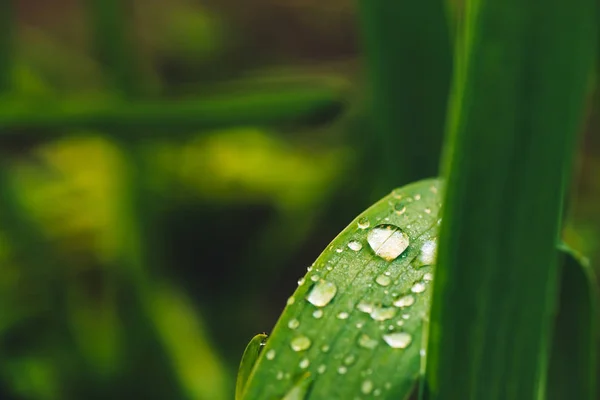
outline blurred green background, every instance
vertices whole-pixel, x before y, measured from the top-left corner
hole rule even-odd
[[[7,72],[0,103],[0,399],[232,399],[237,365],[246,344],[254,334],[270,330],[303,272],[348,221],[392,188],[408,182],[381,182],[377,147],[366,110],[365,70],[354,2],[347,0],[243,0],[133,0],[123,7],[122,21],[107,18],[101,2],[23,0],[1,2],[0,70]],[[253,110],[248,123],[227,122],[227,106],[218,129],[201,129],[202,124],[179,124],[170,119],[155,129],[141,111],[132,118],[140,124],[61,124],[30,123],[36,115],[46,115],[45,122],[81,104],[116,109],[126,115],[131,105],[122,98],[160,101],[153,111],[190,99],[232,98],[267,91],[278,104],[278,95],[311,89],[343,97],[342,105],[314,116],[261,124],[261,109]],[[589,112],[584,125],[565,234],[571,246],[597,259],[600,230],[600,118],[597,91],[590,88]],[[418,164],[405,176],[425,177],[432,168]],[[439,143],[431,143],[431,165],[437,164]],[[122,38],[130,39],[130,47],[118,47]],[[397,149],[399,157],[413,148]],[[121,1],[105,1],[107,9]]]

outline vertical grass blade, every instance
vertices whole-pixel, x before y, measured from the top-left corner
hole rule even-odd
[[[13,0],[0,0],[0,94],[2,94],[10,89],[12,59],[13,35]]]
[[[473,0],[467,3],[464,38],[461,44],[453,91],[448,143],[452,150],[447,155],[449,173],[440,238],[439,261],[433,295],[426,386],[431,399],[536,399],[546,370],[547,334],[550,330],[558,271],[555,244],[559,233],[563,172],[570,166],[576,133],[582,114],[584,97],[596,50],[596,3],[592,0],[559,1]]]
[[[594,276],[587,259],[576,254],[570,249],[563,246],[566,255],[562,272],[560,301],[556,320],[554,325],[553,342],[549,367],[549,375],[547,381],[546,396],[547,400],[559,400],[572,398],[582,400],[597,400],[597,389],[595,380],[597,368],[598,310],[598,290]]]
[[[437,161],[441,146],[452,63],[451,58],[449,31],[445,13],[446,9],[444,0],[429,0],[415,1],[359,0],[359,7],[364,45],[366,49],[372,99],[372,109],[371,118],[374,124],[378,159],[382,164],[377,172],[385,189],[420,179],[437,175]]]
[[[248,379],[257,360],[261,350],[265,343],[267,336],[266,334],[257,334],[252,339],[247,346],[242,357],[240,364],[236,383],[235,400],[241,400],[243,395],[246,384]]]

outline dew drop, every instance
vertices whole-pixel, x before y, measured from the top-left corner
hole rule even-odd
[[[357,310],[358,310],[365,313],[371,313],[373,310],[373,305],[364,301],[362,301],[356,306]]]
[[[355,251],[360,251],[362,248],[362,244],[359,242],[355,240],[353,240],[349,242],[347,246],[352,250]]]
[[[361,387],[361,392],[366,395],[370,394],[372,392],[373,388],[373,382],[370,380],[366,380],[362,382]]]
[[[412,286],[411,291],[414,293],[421,293],[425,291],[426,289],[426,288],[425,284],[421,282],[417,282]]]
[[[423,275],[423,280],[426,281],[432,281],[433,279],[433,274],[430,272],[428,272]]]
[[[375,254],[387,261],[391,261],[395,259],[406,250],[409,245],[409,238],[407,234],[402,231],[399,227],[389,224],[381,224],[374,227],[367,235],[367,240],[371,248],[374,250]]]
[[[338,370],[337,370],[340,375],[342,375],[346,374],[347,370],[347,367],[343,366],[338,367]]]
[[[368,218],[364,217],[363,217],[358,220],[357,224],[360,229],[366,229],[370,226],[370,222]]]
[[[431,209],[429,208],[425,208],[424,211],[425,213],[430,214],[431,214]]]
[[[298,286],[302,286],[305,282],[305,277],[301,277],[303,278],[298,279]]]
[[[296,299],[292,296],[290,297],[289,297],[286,303],[287,305],[291,305],[294,304],[295,300]]]
[[[311,341],[308,337],[304,336],[301,335],[294,338],[290,343],[291,349],[297,352],[307,350],[311,345]]]
[[[311,276],[310,280],[313,282],[317,282],[320,278],[320,276],[316,274],[315,274]]]
[[[420,194],[416,194],[414,197],[414,201],[415,200],[417,201],[421,199],[421,195]]]
[[[396,314],[397,311],[396,308],[390,307],[376,307],[370,314],[371,318],[376,321],[384,321],[393,318]]]
[[[375,280],[378,284],[385,287],[386,286],[390,285],[391,281],[392,281],[390,277],[385,275],[379,275]]]
[[[276,379],[278,380],[282,380],[284,376],[284,373],[282,371],[278,371],[277,376],[276,374]]]
[[[276,355],[276,351],[274,349],[270,349],[265,355],[266,359],[268,360],[272,360],[274,359]]]
[[[393,197],[397,199],[401,199],[403,197],[402,193],[402,189],[401,188],[397,188],[393,190],[391,194],[392,194]]]
[[[425,349],[421,349],[420,351],[420,355],[421,357],[425,357],[426,355],[426,351]]]
[[[329,352],[330,348],[330,346],[326,344],[322,346],[321,349],[322,352],[325,353]]]
[[[352,354],[351,354],[347,356],[346,356],[343,361],[345,365],[349,366],[353,364],[356,360],[356,356]]]
[[[299,366],[301,369],[305,369],[309,367],[310,363],[309,359],[307,358],[305,358],[300,361]]]
[[[410,314],[403,314],[402,317],[402,319],[406,320],[410,319]]]
[[[317,307],[323,307],[327,305],[333,299],[337,292],[337,288],[334,283],[322,280],[315,284],[306,298],[307,301]]]
[[[383,335],[384,340],[390,347],[395,348],[399,348],[403,349],[408,347],[411,343],[412,339],[411,335],[405,332],[397,332]]]
[[[360,329],[364,326],[364,322],[361,321],[361,322],[356,323],[356,328]]]
[[[327,368],[325,364],[322,364],[318,367],[317,371],[319,374],[323,374],[326,370],[326,368]]]
[[[435,194],[439,192],[438,191],[437,187],[433,186],[432,185],[429,189],[431,192]]]
[[[373,393],[373,396],[377,397],[378,396],[381,394],[381,389],[375,389]]]
[[[369,337],[368,335],[364,334],[363,334],[359,337],[358,341],[358,345],[361,347],[368,349],[373,349],[378,345],[378,341]]]
[[[316,319],[320,319],[323,315],[323,310],[321,309],[316,309],[312,314],[312,316]]]
[[[394,301],[393,305],[397,307],[403,308],[404,307],[408,307],[414,304],[415,300],[414,296],[409,294],[401,297]]]
[[[428,240],[421,246],[420,253],[417,259],[419,265],[432,265],[436,263],[437,249],[437,240]]]
[[[300,324],[300,322],[296,319],[291,319],[288,323],[288,328],[293,329],[291,330],[298,328]]]
[[[350,315],[346,312],[340,312],[336,317],[341,320],[344,320],[348,318],[349,316]]]
[[[394,212],[399,215],[401,215],[405,213],[406,211],[406,206],[404,202],[398,202],[400,203],[396,203],[393,208],[394,208]]]
[[[308,266],[307,268],[307,272],[311,272],[313,268],[312,264],[311,266]]]
[[[404,325],[404,321],[403,320],[399,320],[395,323],[397,324],[395,325],[402,326]]]

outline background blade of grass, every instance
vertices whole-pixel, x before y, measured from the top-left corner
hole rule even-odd
[[[4,94],[9,90],[11,83],[12,53],[13,43],[13,21],[14,17],[13,8],[13,2],[10,0],[0,1],[0,94]]]
[[[267,337],[267,334],[256,334],[248,344],[245,350],[239,367],[236,386],[235,400],[241,400],[242,398],[247,381],[262,349]]]
[[[412,390],[420,370],[420,356],[423,321],[429,309],[429,290],[437,236],[440,182],[434,180],[425,180],[396,190],[360,215],[342,232],[332,242],[309,269],[309,273],[299,281],[299,287],[290,299],[263,351],[247,384],[245,399],[281,398],[293,387],[299,376],[310,372],[311,389],[307,399],[350,399],[356,396],[371,395],[399,399],[405,398]],[[367,239],[379,224],[392,224],[401,228],[410,238],[410,245],[401,255],[390,262],[375,254]],[[330,296],[319,296],[313,297],[318,289],[324,289]]]
[[[377,153],[377,161],[382,163],[377,173],[381,180],[380,190],[437,175],[437,164],[441,148],[452,65],[451,58],[451,44],[446,16],[446,6],[444,0],[404,1],[370,0],[359,0],[359,16],[362,27],[363,40],[368,60],[369,83],[371,87],[371,120],[374,125],[373,140]],[[376,161],[369,159],[370,164]]]
[[[0,104],[0,129],[32,129],[24,134],[48,134],[48,131],[36,133],[36,129],[101,129],[113,130],[112,135],[119,134],[122,138],[147,136],[158,130],[193,129],[210,129],[246,125],[266,125],[303,122],[308,123],[320,123],[332,120],[344,109],[344,101],[341,91],[329,88],[315,87],[316,88],[257,92],[215,96],[209,99],[190,99],[173,102],[155,101],[129,101],[104,103],[60,102],[30,102],[8,101]]]
[[[457,57],[462,69],[456,71],[449,131],[449,174],[441,235],[439,258],[432,309],[427,377],[427,388],[432,399],[535,399],[546,367],[542,361],[547,350],[544,338],[549,331],[558,273],[555,246],[559,228],[563,173],[570,165],[575,136],[583,109],[583,100],[594,57],[596,36],[595,3],[590,0],[536,2],[477,0],[468,3],[464,46]]]
[[[566,254],[561,277],[560,299],[557,316],[555,321],[551,354],[546,391],[546,398],[550,400],[574,399],[589,400],[597,399],[597,389],[595,380],[597,368],[598,312],[598,290],[596,281],[587,259],[575,253],[563,244],[562,249]]]

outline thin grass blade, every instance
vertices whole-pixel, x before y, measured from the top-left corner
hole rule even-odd
[[[235,400],[241,400],[244,392],[245,386],[265,342],[267,337],[267,334],[256,334],[248,344],[245,350],[239,367],[236,386]]]

